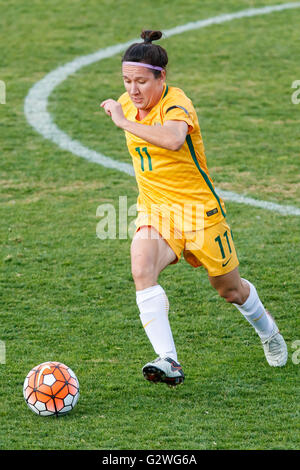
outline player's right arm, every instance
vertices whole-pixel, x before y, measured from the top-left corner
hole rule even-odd
[[[107,115],[110,116],[115,125],[128,132],[156,146],[164,148],[169,150],[176,151],[180,149],[185,141],[188,130],[188,126],[185,121],[177,120],[169,120],[164,123],[163,126],[151,126],[131,121],[124,116],[122,105],[118,102],[112,99],[109,99],[102,102],[100,106],[103,107]]]

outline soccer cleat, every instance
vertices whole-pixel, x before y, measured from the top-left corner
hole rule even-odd
[[[184,374],[181,365],[174,360],[168,357],[163,358],[159,357],[153,361],[148,363],[143,367],[142,371],[145,378],[147,380],[154,383],[163,382],[167,384],[168,386],[173,387],[180,384],[184,382]]]
[[[277,367],[281,367],[285,365],[287,361],[288,355],[287,346],[283,337],[280,333],[278,328],[274,320],[268,311],[266,313],[273,319],[274,323],[274,328],[273,332],[270,337],[262,341],[264,351],[266,359],[270,366]]]

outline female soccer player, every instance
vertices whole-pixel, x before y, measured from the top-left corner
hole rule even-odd
[[[118,100],[108,99],[100,103],[114,124],[125,131],[128,150],[132,157],[139,190],[137,209],[136,230],[131,247],[132,276],[136,287],[136,299],[144,329],[158,357],[143,367],[144,378],[153,382],[164,382],[172,386],[183,382],[184,374],[178,359],[168,318],[169,303],[165,290],[157,283],[160,272],[169,265],[178,262],[182,253],[187,262],[194,267],[202,266],[206,269],[210,283],[225,300],[233,304],[256,330],[262,342],[267,361],[272,366],[284,366],[287,360],[287,349],[286,344],[274,320],[264,307],[253,284],[247,280],[240,277],[237,257],[230,228],[226,222],[225,205],[216,192],[208,170],[197,116],[191,101],[181,89],[166,84],[166,66],[168,62],[167,52],[159,45],[152,44],[152,41],[160,39],[163,34],[159,31],[143,31],[141,35],[144,42],[132,44],[126,51],[122,59],[122,75],[126,91]]]

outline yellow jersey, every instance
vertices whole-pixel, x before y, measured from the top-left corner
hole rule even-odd
[[[144,119],[137,121],[136,117],[138,111],[132,102],[127,92],[121,95],[118,101],[121,105],[126,119],[149,126],[162,125],[168,120],[185,121],[188,126],[188,134],[182,147],[176,151],[169,150],[152,144],[126,131],[125,133],[128,149],[132,159],[139,191],[137,206],[138,211],[149,213],[155,211],[154,207],[171,207],[170,215],[172,222],[176,224],[179,219],[176,214],[181,216],[184,210],[184,226],[179,227],[180,230],[187,227],[191,230],[208,227],[218,223],[226,217],[224,201],[217,195],[208,170],[200,128],[196,112],[191,101],[181,89],[164,84],[163,92],[159,101],[150,111]],[[199,225],[196,220],[200,213],[203,220]],[[195,211],[195,206],[202,207],[202,212]]]

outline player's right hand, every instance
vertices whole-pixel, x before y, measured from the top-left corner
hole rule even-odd
[[[104,108],[105,111],[107,115],[111,117],[116,126],[123,128],[124,125],[127,121],[124,115],[121,104],[118,102],[112,99],[108,99],[103,101],[100,105],[100,107]]]

